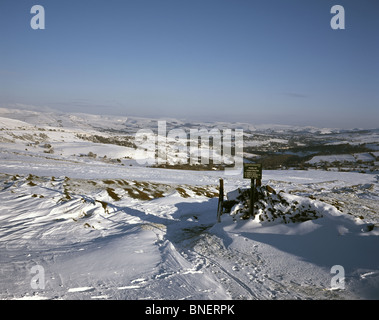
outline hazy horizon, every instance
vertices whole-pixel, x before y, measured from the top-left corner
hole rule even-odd
[[[377,128],[379,117],[379,19],[379,3],[374,0],[357,1],[345,0],[338,1],[222,0],[191,1],[157,0],[68,1],[62,2],[38,1],[45,10],[45,30],[32,30],[30,23],[34,15],[30,11],[36,1],[26,0],[15,1],[4,0],[0,6],[0,31],[2,42],[0,53],[0,107],[32,106],[70,112],[157,118],[174,118],[192,121],[208,121],[241,122],[255,124],[275,124],[337,128]],[[334,15],[329,11],[337,3],[345,8],[345,30],[332,30],[330,23]]]
[[[75,115],[84,115],[112,117],[117,117],[117,116],[134,119],[138,118],[159,121],[172,121],[176,120],[191,123],[223,123],[238,124],[238,123],[251,125],[256,127],[273,125],[271,126],[296,127],[313,127],[318,129],[322,129],[361,130],[379,130],[379,125],[364,128],[362,127],[347,127],[325,126],[320,126],[302,123],[291,123],[283,121],[279,121],[275,122],[271,121],[249,121],[242,119],[228,119],[226,120],[222,118],[218,119],[212,118],[200,118],[192,117],[194,118],[169,116],[165,117],[160,115],[148,115],[144,116],[136,114],[125,113],[119,114],[106,112],[107,109],[101,109],[105,112],[95,112],[79,110],[75,111],[62,110],[45,107],[26,105],[12,105],[7,107],[0,105],[0,109],[5,108],[9,110],[27,111],[41,113],[50,113],[60,115],[64,114]],[[18,117],[14,118],[18,120]]]

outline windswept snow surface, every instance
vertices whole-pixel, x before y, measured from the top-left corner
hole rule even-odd
[[[220,224],[216,222],[217,198],[217,185],[196,183],[201,177],[205,182],[216,181],[214,172],[166,171],[165,179],[148,183],[151,169],[145,168],[139,179],[104,179],[83,169],[86,179],[47,176],[2,174],[0,197],[1,205],[0,254],[1,285],[0,298],[5,299],[345,299],[379,299],[379,231],[373,224],[379,222],[373,211],[364,219],[342,212],[345,208],[340,200],[340,210],[328,202],[344,188],[353,188],[349,193],[353,201],[368,201],[367,212],[377,203],[378,176],[362,174],[338,174],[339,180],[326,180],[320,172],[286,172],[286,182],[281,181],[282,171],[265,172],[265,179],[274,189],[285,189],[286,197],[300,203],[311,201],[323,217],[315,220],[288,224],[236,219],[225,213]],[[331,268],[335,265],[343,266],[345,274],[344,289],[333,290]],[[245,183],[239,177],[228,178],[227,189],[231,190]],[[42,288],[33,283],[40,273],[33,271],[36,265],[43,271]],[[324,197],[323,201],[310,199],[306,194]],[[292,193],[301,186],[304,190],[301,196]],[[176,177],[171,184],[166,184],[170,176]]]

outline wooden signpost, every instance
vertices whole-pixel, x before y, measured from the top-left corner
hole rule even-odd
[[[254,210],[255,196],[256,186],[260,186],[261,185],[262,173],[262,164],[261,164],[244,163],[243,178],[246,179],[251,179],[250,201],[249,212],[250,217],[254,216]]]
[[[262,164],[258,164],[244,163],[243,178],[246,179],[251,179],[250,199],[249,212],[249,216],[252,217],[254,216],[254,208],[256,188],[257,186],[261,186],[262,172]],[[224,199],[224,181],[220,178],[219,183],[220,181],[219,194],[217,213],[217,221],[221,223],[221,216],[223,211]]]

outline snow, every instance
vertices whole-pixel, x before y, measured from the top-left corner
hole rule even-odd
[[[25,122],[18,120],[6,118],[0,117],[0,128],[14,129],[23,127],[24,128],[30,128],[33,126]]]
[[[237,202],[231,212],[221,215],[221,223],[217,222],[218,189],[219,177],[224,179],[225,193],[232,199],[237,199],[239,192],[251,184],[239,175],[225,175],[219,171],[195,171],[152,168],[137,164],[138,156],[132,148],[80,140],[75,134],[79,132],[97,132],[89,123],[120,129],[129,124],[150,123],[149,119],[143,120],[104,118],[104,123],[96,116],[87,118],[83,115],[59,116],[47,113],[42,117],[37,112],[19,113],[1,109],[1,136],[15,142],[0,139],[0,299],[149,299],[220,300],[231,299],[379,299],[379,233],[378,224],[379,177],[376,173],[338,172],[315,170],[264,170],[262,184],[271,188],[265,195],[254,219],[243,220],[237,209],[244,210],[244,202]],[[345,289],[336,289],[332,284],[332,266],[343,266],[345,273]],[[306,207],[312,218],[301,222],[289,219],[287,224],[268,213],[281,210],[289,217],[306,212]],[[99,159],[105,155],[109,158],[130,156],[119,164]],[[54,149],[53,155],[44,153],[43,143],[50,143]],[[24,145],[41,139],[38,133],[44,133],[49,137],[34,146]],[[25,133],[35,141],[15,138],[12,134],[20,137]],[[366,159],[370,154],[357,154],[353,159]],[[80,156],[90,152],[97,153],[97,158]],[[47,131],[39,131],[34,125],[42,126]],[[36,265],[42,273],[36,273],[32,271]]]
[[[336,161],[339,162],[354,162],[357,160],[356,159],[353,155],[347,154],[340,154],[342,155],[338,155],[318,156],[314,156],[310,161],[309,159],[308,163],[313,164],[321,163],[323,162],[327,162],[332,163]]]
[[[344,162],[354,162],[358,161],[369,162],[376,160],[375,159],[371,154],[367,153],[357,153],[353,155],[348,154],[332,155],[318,156],[314,156],[311,160],[307,161],[310,164],[319,164],[324,162],[331,163],[335,162],[335,161],[343,163]]]
[[[146,201],[124,197],[119,201],[113,201],[103,192],[86,193],[84,202],[83,195],[70,192],[71,200],[61,202],[64,186],[64,177],[49,181],[45,178],[33,178],[33,186],[29,185],[26,177],[20,177],[12,183],[8,176],[4,176],[6,186],[0,194],[2,204],[1,227],[1,249],[2,290],[1,295],[2,299],[33,297],[28,270],[34,265],[42,265],[46,273],[46,287],[37,294],[50,299],[87,299],[99,297],[103,299],[263,299],[312,298],[316,299],[352,297],[357,298],[376,298],[361,287],[363,281],[369,282],[368,287],[375,292],[379,261],[376,254],[378,243],[378,231],[365,232],[365,223],[353,217],[342,213],[332,206],[320,201],[314,204],[325,217],[318,219],[294,224],[263,224],[256,220],[233,220],[231,216],[223,214],[221,223],[216,223],[217,199],[200,196],[196,198],[182,198],[176,191],[164,197]],[[349,276],[349,290],[330,293],[330,268],[335,264],[342,265]],[[287,194],[289,198],[308,203],[310,199]],[[108,214],[99,201],[108,201]],[[271,172],[273,178],[280,172]]]
[[[366,162],[374,161],[375,159],[371,154],[367,153],[357,153],[359,154],[354,154],[354,157],[358,160],[360,160]]]

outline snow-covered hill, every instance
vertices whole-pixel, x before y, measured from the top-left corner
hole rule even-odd
[[[285,223],[277,220],[259,219],[260,215],[270,212],[267,207],[252,220],[244,220],[225,212],[220,223],[216,223],[217,191],[216,185],[196,185],[194,176],[181,175],[189,184],[167,184],[118,179],[96,179],[93,173],[91,180],[62,177],[42,177],[31,175],[2,175],[0,196],[2,205],[0,238],[1,244],[1,299],[43,298],[52,299],[304,299],[377,298],[379,274],[377,248],[379,244],[379,232],[372,217],[365,219],[343,213],[331,204],[284,192],[279,193],[286,204],[280,203],[283,212],[292,212],[295,202],[298,209],[311,206],[315,219]],[[345,290],[332,290],[330,269],[335,265],[342,265],[346,273]],[[44,289],[33,289],[31,285],[33,266],[42,266],[44,271]],[[267,177],[276,178],[276,172],[267,172]],[[361,177],[367,182],[373,182],[371,177]],[[269,203],[267,196],[262,202]]]
[[[84,129],[93,128],[97,130],[112,130],[127,133],[134,133],[141,128],[151,128],[156,129],[158,119],[152,118],[128,116],[104,115],[99,115],[79,113],[66,114],[62,112],[52,110],[40,112],[35,110],[7,108],[0,108],[0,117],[18,120],[25,122],[38,127],[46,127],[69,128]],[[345,131],[337,128],[319,128],[308,126],[295,126],[272,124],[256,124],[237,122],[190,122],[183,120],[174,118],[170,119],[165,118],[167,125],[167,131],[179,127],[185,130],[192,128],[215,128],[242,129],[246,132],[251,132],[286,133],[290,132],[295,133],[318,133],[323,135],[343,132]]]
[[[202,171],[153,168],[137,164],[138,154],[125,137],[143,125],[157,125],[150,119],[121,119],[81,115],[64,115],[14,112],[2,108],[0,123],[0,299],[345,299],[379,299],[379,204],[379,177],[377,173],[339,172],[316,170],[264,170],[254,219],[240,219],[246,211],[246,198],[242,195],[251,182],[238,175],[224,175],[222,171]],[[234,203],[217,223],[218,185],[220,177],[224,179],[225,192]],[[344,270],[344,287],[335,282],[335,265]],[[171,120],[170,126],[192,125]],[[99,135],[104,143],[96,140]]]

